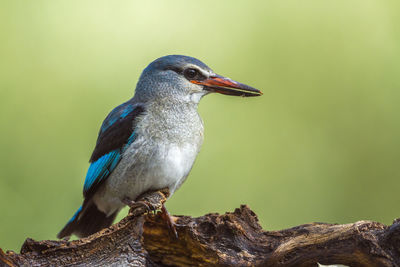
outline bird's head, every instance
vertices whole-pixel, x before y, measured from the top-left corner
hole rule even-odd
[[[252,96],[260,96],[263,92],[249,86],[219,75],[214,73],[209,67],[199,60],[192,57],[177,55],[169,55],[157,59],[148,65],[144,70],[139,80],[136,90],[135,97],[139,98],[144,101],[149,100],[155,97],[166,99],[178,99],[198,103],[203,95],[213,92],[229,95],[247,97]]]

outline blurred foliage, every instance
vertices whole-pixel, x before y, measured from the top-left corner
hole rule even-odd
[[[9,0],[0,3],[0,126],[0,177],[0,248],[18,250],[25,238],[53,239],[82,202],[82,185],[101,122],[112,108],[131,97],[140,72],[151,61],[166,54],[184,54],[199,58],[219,73],[263,90],[264,97],[245,99],[217,95],[207,96],[200,105],[200,112],[205,124],[205,140],[202,150],[186,183],[167,203],[170,213],[198,216],[208,212],[226,212],[246,202],[258,215],[264,229],[278,229],[315,221],[346,223],[364,219],[389,223],[400,214],[400,171],[398,162],[400,157],[400,30],[399,1],[347,0],[326,1],[314,0],[226,1],[65,1],[45,0],[31,1]]]

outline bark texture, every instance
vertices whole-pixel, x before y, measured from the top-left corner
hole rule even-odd
[[[19,254],[11,251],[3,252],[0,248],[0,266],[317,266],[317,264],[341,264],[349,266],[400,266],[400,220],[396,220],[390,227],[377,222],[365,221],[342,225],[319,223],[307,224],[279,231],[266,231],[262,229],[255,214],[245,204],[233,212],[228,212],[222,215],[214,213],[195,218],[184,216],[174,217],[177,224],[178,239],[172,235],[170,230],[159,214],[146,213],[146,210],[142,207],[130,211],[129,215],[120,222],[89,237],[73,241],[62,240],[58,241],[35,241],[29,238],[24,243]],[[142,197],[158,208],[166,199],[167,192],[153,192]]]

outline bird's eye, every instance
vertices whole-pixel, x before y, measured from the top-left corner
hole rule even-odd
[[[184,76],[188,79],[193,79],[197,77],[199,73],[198,70],[191,68],[189,68],[184,71]]]

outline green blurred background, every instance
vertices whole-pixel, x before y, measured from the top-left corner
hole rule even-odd
[[[219,73],[261,89],[265,95],[258,98],[237,98],[218,95],[207,96],[200,105],[200,112],[205,124],[205,141],[191,174],[184,185],[166,204],[171,213],[198,216],[211,212],[231,211],[245,202],[258,214],[262,226],[269,231],[315,221],[346,223],[362,220],[375,220],[388,224],[400,215],[400,168],[400,104],[400,5],[398,1],[367,0],[239,1],[31,1],[8,0],[0,3],[0,137],[0,248],[18,250],[25,238],[52,239],[81,204],[84,178],[100,124],[111,109],[131,97],[140,72],[151,61],[166,54],[184,54],[199,58]]]

